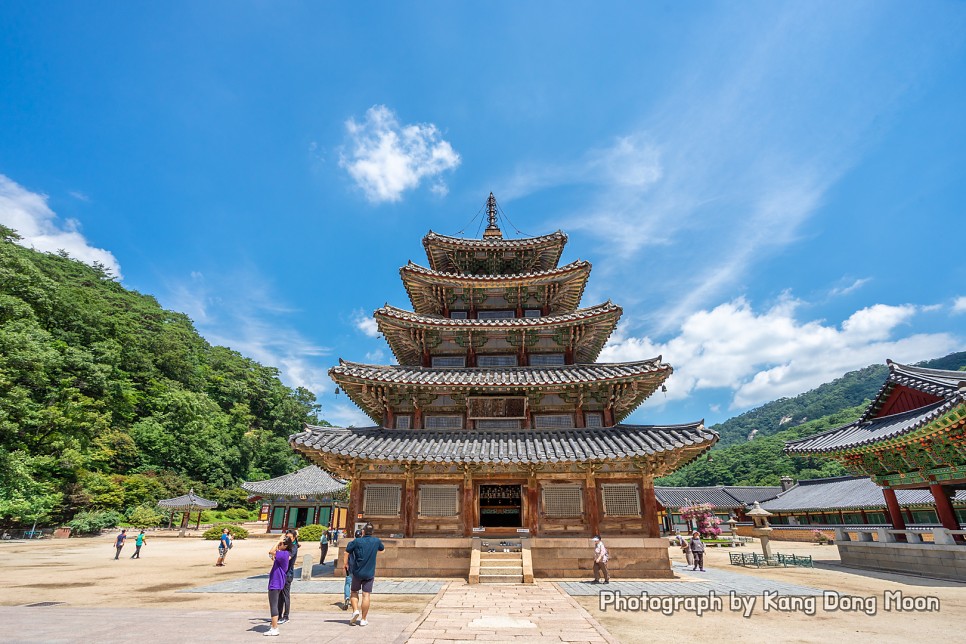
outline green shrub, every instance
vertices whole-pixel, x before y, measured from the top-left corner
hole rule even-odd
[[[145,506],[138,506],[132,510],[128,517],[128,521],[130,525],[136,528],[143,528],[156,527],[161,524],[163,518],[161,514],[151,507]]]
[[[223,513],[223,516],[228,519],[234,521],[251,521],[255,519],[253,511],[245,508],[230,508]]]
[[[111,510],[105,511],[81,511],[70,521],[66,525],[72,529],[74,534],[96,534],[107,528],[112,528],[117,526],[121,522],[122,518],[120,514]]]
[[[318,542],[322,534],[328,528],[319,524],[311,524],[303,527],[298,530],[299,536],[299,541],[302,543]]]
[[[249,535],[248,530],[236,524],[224,523],[214,525],[203,533],[203,538],[207,540],[216,540],[220,539],[223,529],[227,527],[230,531],[233,539],[245,539]]]

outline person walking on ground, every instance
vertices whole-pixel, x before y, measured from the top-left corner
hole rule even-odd
[[[605,584],[609,584],[609,574],[607,566],[609,559],[609,553],[606,547],[602,541],[600,535],[594,535],[593,540],[595,546],[594,553],[595,556],[593,569],[594,573],[594,583],[600,583],[600,576],[602,571]]]
[[[322,532],[320,539],[320,547],[321,551],[320,564],[324,564],[327,554],[329,545],[330,533],[328,530]]]
[[[146,540],[145,531],[142,529],[137,536],[135,542],[136,549],[134,554],[131,557],[131,559],[140,559],[140,551]]]
[[[344,593],[344,601],[340,608],[344,611],[349,609],[351,593],[352,571],[352,557],[349,552],[345,552],[344,559],[344,570],[345,574]],[[362,532],[357,530],[354,537],[358,538],[362,536]]]
[[[225,564],[226,557],[233,544],[230,531],[228,528],[224,528],[221,537],[220,536],[218,550],[219,556],[215,566],[224,566]]]
[[[116,549],[115,560],[118,560],[126,539],[126,530],[121,530],[120,534],[117,537],[114,545]]]
[[[705,571],[704,566],[704,560],[705,546],[701,538],[700,532],[694,530],[690,543],[690,550],[694,559],[692,571],[696,571],[700,569],[701,573]]]
[[[279,602],[285,585],[290,556],[289,548],[292,542],[284,535],[279,541],[269,552],[269,557],[274,561],[269,575],[268,594],[271,618],[271,628],[262,634],[265,636],[279,636],[279,617],[280,609]]]
[[[678,544],[682,551],[686,559],[687,566],[693,566],[693,558],[688,541],[682,536],[679,533],[676,537]]]
[[[349,624],[363,626],[368,624],[367,617],[370,605],[370,597],[372,590],[376,567],[377,553],[385,550],[384,544],[377,538],[373,536],[374,529],[372,523],[367,523],[364,528],[362,537],[355,539],[346,546],[346,552],[352,554],[352,570],[351,593],[350,599],[353,611]],[[362,595],[360,603],[360,590]]]
[[[286,574],[286,581],[282,591],[279,604],[280,614],[279,624],[284,624],[289,621],[291,605],[291,586],[294,579],[299,547],[298,532],[296,529],[288,529],[285,534],[290,542],[289,551],[290,555],[288,567]]]

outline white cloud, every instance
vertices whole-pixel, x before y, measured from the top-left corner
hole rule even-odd
[[[91,265],[97,262],[109,269],[119,280],[122,276],[119,263],[113,254],[106,250],[92,246],[79,230],[80,224],[75,219],[60,220],[48,204],[48,196],[27,190],[4,175],[0,174],[0,223],[15,230],[22,238],[20,244],[40,251],[55,253],[61,250],[66,252],[73,258]]]
[[[913,362],[942,355],[963,348],[963,340],[946,333],[922,334],[897,337],[897,331],[923,309],[913,305],[896,306],[879,304],[856,311],[838,326],[827,324],[820,320],[802,321],[796,315],[800,302],[787,296],[770,309],[760,313],[754,311],[747,301],[740,298],[708,310],[697,311],[686,318],[677,335],[666,342],[656,342],[647,337],[628,337],[621,330],[601,353],[601,361],[637,360],[662,355],[676,370],[668,381],[668,400],[682,399],[699,390],[723,389],[732,391],[731,409],[750,407],[779,397],[796,395],[855,369],[883,363],[887,357],[900,362]]]
[[[364,413],[350,401],[346,403],[335,403],[323,406],[323,417],[329,422],[338,427],[369,427],[374,425],[373,420]],[[348,400],[348,397],[341,393],[339,397],[343,400]]]
[[[370,351],[365,354],[365,358],[367,362],[374,363],[379,363],[383,360],[385,356],[384,352],[380,349],[375,349],[377,350]]]
[[[847,295],[857,290],[871,281],[871,278],[859,278],[852,281],[852,283],[846,286],[832,288],[829,294],[830,296],[834,297]]]
[[[87,203],[91,201],[90,197],[86,194],[82,192],[78,191],[70,191],[68,194],[72,197],[80,201]]]
[[[442,139],[435,124],[401,124],[395,113],[385,105],[376,105],[368,110],[362,123],[350,118],[345,125],[349,140],[348,147],[340,156],[340,166],[345,168],[370,201],[375,203],[399,201],[405,191],[417,188],[424,179],[432,179],[431,191],[444,196],[447,189],[441,178],[442,173],[456,168],[462,161],[449,142]]]
[[[956,298],[953,304],[952,309],[953,313],[966,313],[966,296],[961,296]]]
[[[360,309],[353,314],[353,323],[356,328],[369,338],[376,338],[380,337],[380,334],[377,323],[374,317],[366,315],[364,311]]]

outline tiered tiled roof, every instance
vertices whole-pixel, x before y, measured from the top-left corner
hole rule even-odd
[[[575,358],[578,362],[593,362],[612,333],[622,313],[621,308],[608,301],[603,304],[558,315],[501,319],[455,319],[434,315],[423,315],[387,305],[375,311],[374,316],[380,330],[386,338],[399,363],[406,365],[419,365],[426,340],[425,335],[412,333],[413,328],[437,335],[465,332],[495,334],[506,331],[549,334],[568,328],[579,328],[583,331],[577,335]]]
[[[672,451],[682,451],[682,458],[692,459],[711,446],[717,439],[717,434],[705,428],[702,421],[683,425],[659,426],[619,425],[603,429],[517,430],[393,430],[376,427],[353,429],[307,426],[303,432],[292,436],[290,440],[295,448],[304,447],[311,451],[333,456],[372,461],[419,463],[541,464],[546,463],[604,462],[610,459],[645,457]]]
[[[415,311],[421,314],[438,314],[442,312],[438,293],[443,289],[493,289],[506,291],[519,288],[536,289],[546,287],[552,290],[550,306],[552,312],[574,311],[578,306],[591,270],[590,261],[576,261],[561,267],[531,273],[504,275],[466,275],[454,273],[442,273],[410,262],[400,269],[400,274]]]
[[[337,496],[345,492],[346,483],[333,477],[317,466],[313,465],[301,469],[295,472],[267,480],[243,483],[241,487],[255,496],[268,497],[295,497],[302,496],[325,497]]]
[[[858,421],[803,439],[786,443],[785,451],[794,454],[809,454],[833,452],[861,448],[893,440],[912,433],[949,414],[959,417],[966,413],[966,372],[938,370],[902,365],[889,361],[890,371],[889,377],[874,401]],[[912,410],[876,418],[877,412],[888,398],[891,391],[897,384],[943,398],[937,402]]]
[[[886,507],[882,489],[868,477],[846,476],[802,481],[777,497],[761,504],[762,508],[771,512],[815,511]],[[932,506],[936,502],[929,490],[895,490],[897,498],[901,506]],[[952,500],[966,504],[966,490],[958,490]]]
[[[422,240],[432,269],[444,273],[463,273],[472,262],[471,255],[480,252],[487,254],[481,263],[491,266],[516,262],[524,272],[547,270],[557,266],[568,236],[561,231],[536,237],[509,239],[490,237],[479,239],[468,239],[443,235],[430,231]],[[505,257],[508,252],[513,254],[512,258]]]

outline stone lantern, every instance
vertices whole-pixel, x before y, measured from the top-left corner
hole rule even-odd
[[[747,516],[751,517],[754,523],[752,534],[760,539],[763,553],[766,559],[771,559],[771,554],[769,539],[770,535],[773,530],[768,521],[768,518],[773,514],[761,508],[760,503],[756,501],[751,511],[747,512]]]
[[[728,526],[729,524],[730,533],[733,545],[737,543],[738,539],[738,536],[736,532],[736,526],[738,522],[736,518],[732,515],[727,522]]]

